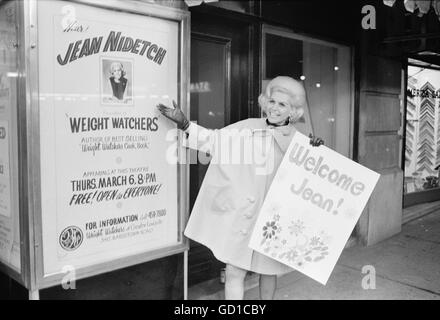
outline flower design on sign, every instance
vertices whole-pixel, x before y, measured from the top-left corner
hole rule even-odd
[[[297,252],[294,248],[288,251],[284,254],[287,261],[292,262],[296,261],[294,260],[298,257],[298,253]]]
[[[330,243],[332,239],[332,237],[327,234],[323,231],[321,231],[319,235],[320,238],[322,243],[324,244],[325,243]]]
[[[267,239],[271,239],[275,234],[277,230],[277,226],[275,221],[271,221],[273,222],[267,222],[265,226],[263,226],[263,237]]]
[[[290,233],[291,235],[295,234],[297,236],[303,233],[305,227],[303,222],[299,220],[296,221],[291,223],[291,224],[289,227]]]
[[[279,214],[275,214],[270,221],[268,221],[263,225],[262,230],[262,238],[261,245],[265,243],[266,242],[273,240],[278,240],[278,237],[275,235],[280,233],[282,229],[279,224],[279,220],[280,218]]]
[[[300,268],[301,267],[304,265],[304,259],[303,261],[302,257],[299,258],[301,259],[297,261],[296,260],[295,265]]]
[[[312,246],[316,246],[320,244],[321,242],[319,237],[315,236],[313,236],[310,240],[310,245]]]
[[[261,245],[265,244],[263,250],[266,255],[285,261],[289,265],[300,268],[309,263],[318,262],[326,258],[329,254],[329,249],[328,244],[332,239],[323,231],[316,233],[307,232],[306,224],[301,220],[290,221],[289,230],[287,236],[283,233],[279,222],[280,218],[280,214],[274,214],[272,218],[263,225],[262,230],[262,240]]]

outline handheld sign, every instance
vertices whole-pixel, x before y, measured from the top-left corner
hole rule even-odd
[[[309,142],[309,138],[298,132],[294,136],[269,190],[261,210],[250,241],[250,247],[257,251],[289,266],[325,285],[379,178],[379,174],[347,158],[324,146],[312,147]]]

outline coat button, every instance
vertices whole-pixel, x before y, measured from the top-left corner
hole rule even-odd
[[[249,202],[254,203],[255,202],[255,198],[251,196],[248,197]]]
[[[253,214],[249,213],[247,213],[243,215],[245,216],[245,217],[249,219],[253,217]]]
[[[248,232],[246,229],[243,229],[241,230],[240,231],[243,236],[245,236],[249,233]]]

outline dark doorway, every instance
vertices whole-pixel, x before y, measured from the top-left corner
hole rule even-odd
[[[223,17],[193,10],[192,14],[191,57],[191,73],[190,118],[201,126],[212,129],[222,128],[230,124],[249,117],[252,109],[252,90],[253,82],[251,78],[252,64],[250,42],[252,38],[252,29],[248,24]],[[218,277],[224,265],[215,258],[210,250],[197,242],[191,241],[189,255],[189,286],[193,285],[203,281]],[[201,164],[190,164],[190,207],[192,208],[208,166]]]

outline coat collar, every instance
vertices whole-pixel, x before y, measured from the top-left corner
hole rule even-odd
[[[286,152],[294,135],[296,131],[296,129],[293,125],[292,123],[282,126],[278,126],[268,125],[267,118],[263,118],[262,121],[262,127],[268,129],[273,133],[274,139],[283,152],[284,153]]]

